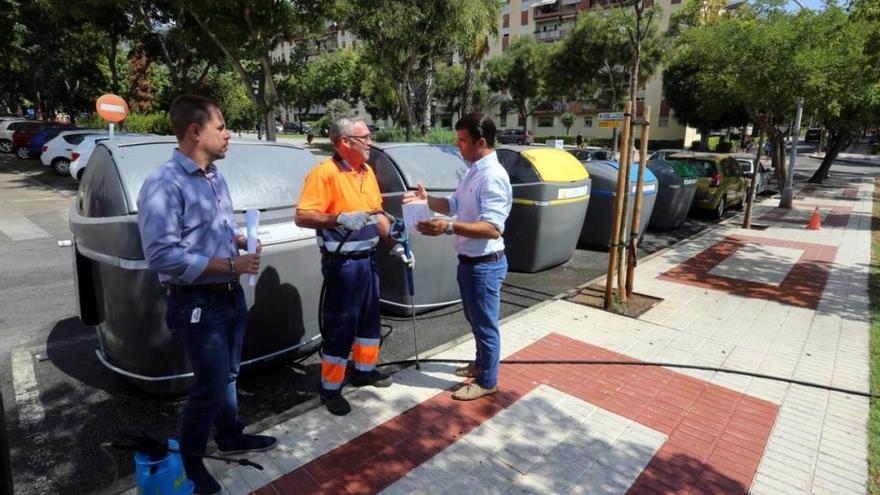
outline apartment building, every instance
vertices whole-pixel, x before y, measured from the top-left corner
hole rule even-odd
[[[540,41],[550,43],[560,41],[575,26],[577,16],[580,12],[590,9],[614,8],[619,3],[614,0],[506,0],[502,14],[500,35],[490,42],[489,57],[504,54],[516,36],[531,36]],[[536,135],[565,134],[565,129],[560,120],[560,115],[566,111],[574,114],[576,118],[569,132],[572,136],[581,133],[588,138],[611,138],[612,128],[599,127],[597,116],[598,112],[619,111],[623,109],[611,109],[597,108],[576,101],[566,103],[559,103],[535,112],[526,120],[526,127]],[[651,140],[682,140],[686,145],[698,137],[695,130],[679,124],[673,117],[672,111],[662,96],[662,75],[659,70],[637,94],[637,104],[640,110],[645,103],[651,107]],[[661,29],[667,31],[671,14],[681,7],[681,0],[654,0],[662,8]],[[516,113],[503,113],[500,108],[492,110],[499,127],[522,127],[522,121]]]

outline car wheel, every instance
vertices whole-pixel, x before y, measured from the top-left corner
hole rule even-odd
[[[5,153],[11,153],[12,151],[12,145],[11,141],[7,140],[0,140],[0,152]]]
[[[61,176],[65,176],[70,174],[70,161],[66,159],[62,158],[57,158],[52,163],[52,169],[56,174]]]
[[[722,197],[717,206],[714,212],[714,215],[716,219],[720,219],[722,216],[726,208],[726,197]]]
[[[521,139],[520,139],[516,141],[516,144],[519,145],[524,145],[524,141]]]
[[[29,153],[29,149],[25,147],[20,147],[15,150],[15,152],[18,157],[22,159],[26,159],[30,158]]]

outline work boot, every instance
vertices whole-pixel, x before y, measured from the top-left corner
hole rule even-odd
[[[276,446],[277,441],[274,437],[263,435],[242,435],[238,440],[225,444],[217,443],[218,451],[222,454],[227,455],[270,450]]]
[[[470,363],[467,365],[462,367],[456,368],[455,375],[460,377],[467,378],[475,378],[479,373],[479,369],[474,363]]]
[[[351,407],[348,401],[340,395],[339,395],[326,398],[322,396],[321,401],[327,408],[330,413],[339,416],[344,416],[351,412]]]
[[[187,458],[184,463],[187,477],[194,485],[194,489],[193,493],[199,495],[214,495],[220,493],[222,488],[206,469],[201,459],[191,459]]]
[[[469,401],[474,400],[484,396],[494,394],[498,391],[498,387],[485,388],[475,382],[472,382],[454,392],[452,396],[454,400]]]
[[[360,387],[370,385],[380,388],[389,387],[392,383],[391,376],[374,369],[368,373],[355,373],[350,377],[350,382],[353,386]]]

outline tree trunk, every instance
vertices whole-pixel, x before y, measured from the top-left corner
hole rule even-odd
[[[698,151],[709,151],[709,135],[711,131],[708,129],[700,129],[700,146],[699,144],[700,150]]]
[[[116,64],[117,46],[117,41],[115,36],[111,36],[108,57],[108,64],[111,76],[111,93],[118,95],[120,87],[119,84],[119,80],[118,69]]]
[[[278,93],[272,76],[271,63],[267,54],[260,58],[260,63],[265,83],[265,93],[259,100],[266,101],[265,112],[267,141],[276,142],[275,115],[276,109],[278,105]]]
[[[475,69],[476,64],[472,57],[467,56],[465,62],[464,96],[460,111],[460,117],[468,113],[472,112]]]
[[[426,135],[432,126],[432,104],[435,86],[434,83],[434,65],[433,60],[428,60],[424,86],[422,107],[422,113],[420,121],[421,127],[420,129],[421,135]]]
[[[839,131],[835,132],[832,129],[830,143],[827,151],[820,166],[809,179],[808,182],[813,183],[821,183],[828,178],[831,166],[836,158],[852,141],[852,133],[844,131]]]

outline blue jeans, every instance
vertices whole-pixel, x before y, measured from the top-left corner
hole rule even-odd
[[[480,372],[476,379],[476,383],[488,389],[497,386],[500,355],[500,331],[499,327],[500,291],[507,272],[508,264],[505,256],[495,262],[472,264],[459,263],[457,277],[460,289],[465,317],[471,325],[476,343],[476,352],[475,363]]]
[[[242,344],[247,321],[247,307],[241,287],[237,287],[234,291],[218,292],[179,293],[168,297],[168,318],[175,336],[185,348],[196,379],[183,412],[180,445],[182,451],[197,454],[204,454],[212,425],[216,426],[215,440],[219,445],[233,443],[242,436],[243,424],[238,416],[237,407],[236,382],[239,372]],[[184,456],[184,462],[190,475],[200,464],[200,459],[190,456]],[[201,308],[199,322],[192,322],[195,308]]]

